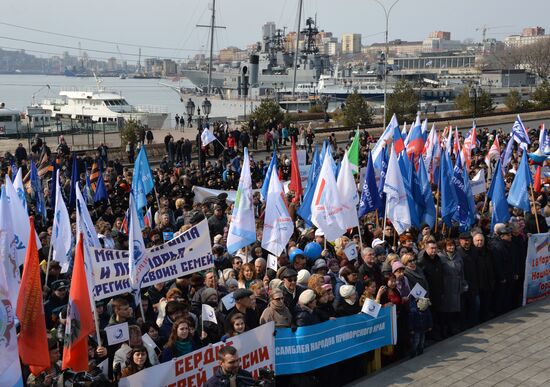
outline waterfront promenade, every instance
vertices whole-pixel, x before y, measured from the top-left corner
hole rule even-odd
[[[349,385],[354,387],[365,386],[488,386],[550,386],[550,298],[542,300],[511,312],[442,342],[433,345],[425,350],[424,354],[415,358],[384,369],[370,377],[366,377]]]

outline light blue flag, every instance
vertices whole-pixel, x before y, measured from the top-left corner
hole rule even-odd
[[[272,157],[267,170],[261,190],[261,194],[265,201],[266,199],[267,201],[267,195],[271,176],[271,172],[273,168],[277,168],[277,156],[276,149],[274,149],[273,152]]]
[[[318,149],[317,145],[316,143],[313,157],[312,164],[309,172],[308,181],[302,200],[302,205],[298,208],[297,213],[304,221],[308,227],[313,227],[313,224],[311,220],[311,204],[313,200],[315,189],[317,184],[317,180],[322,166]]]
[[[376,182],[376,178],[372,160],[372,155],[370,155],[368,159],[366,172],[365,177],[365,181],[363,182],[362,189],[361,197],[359,206],[358,217],[360,218],[364,216],[368,213],[376,210],[381,208],[382,204],[378,189]]]
[[[512,137],[520,146],[522,148],[526,150],[531,143],[526,129],[519,115],[517,115],[516,119],[512,128]]]
[[[512,137],[510,137],[504,152],[502,155],[502,161],[501,165],[503,170],[505,170],[509,163],[511,159],[513,148],[513,146],[514,142]]]
[[[240,249],[257,241],[253,202],[253,197],[250,167],[250,160],[247,148],[244,148],[244,158],[232,216],[227,238],[227,249],[228,253],[233,254]]]
[[[527,158],[527,152],[523,151],[522,158],[519,167],[511,187],[508,196],[508,204],[514,207],[519,208],[526,212],[530,212],[529,189],[533,185],[533,181]]]
[[[441,205],[441,216],[443,221],[448,227],[452,226],[452,218],[456,211],[458,206],[458,203],[454,187],[451,182],[452,178],[452,169],[451,162],[447,153],[448,152],[442,152],[441,157],[441,174],[440,183]]]
[[[129,266],[128,266],[130,282],[136,301],[138,301],[140,297],[140,290],[143,279],[149,269],[148,257],[145,253],[145,244],[143,239],[141,226],[140,226],[135,204],[135,199],[133,193],[130,193],[129,208],[129,222],[128,229],[129,251]]]
[[[152,191],[154,187],[154,183],[145,149],[143,145],[134,163],[134,173],[132,181],[132,189],[134,193],[136,201],[136,208],[139,214],[141,209],[147,205],[147,200],[146,195]]]
[[[410,214],[410,219],[412,227],[419,227],[420,225],[419,216],[415,202],[413,194],[413,173],[414,167],[411,163],[405,151],[402,151],[399,155],[398,159],[398,163],[403,179],[403,183],[407,198]]]
[[[436,212],[433,195],[431,188],[430,182],[424,164],[420,159],[418,165],[419,165],[417,174],[418,178],[418,182],[420,187],[421,199],[423,203],[424,211],[420,218],[421,223],[426,223],[432,228],[434,227],[436,219]]]
[[[500,223],[506,223],[510,218],[509,208],[508,203],[506,199],[505,192],[505,185],[501,168],[499,168],[500,160],[498,161],[493,177],[490,192],[487,193],[490,198],[493,206],[491,218],[491,230],[493,230],[495,224]]]
[[[386,194],[383,190],[384,185],[388,167],[388,163],[389,159],[388,158],[387,147],[384,147],[380,153],[380,170],[379,168],[380,173],[380,177],[378,187],[378,191],[380,195],[381,201],[381,210],[378,215],[383,217],[385,213],[386,203]],[[374,167],[374,160],[373,165]],[[372,157],[372,152],[371,155]]]

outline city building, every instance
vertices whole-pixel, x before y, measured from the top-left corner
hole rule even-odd
[[[535,86],[536,82],[536,76],[523,69],[508,69],[506,70],[483,70],[480,77],[480,82],[482,86],[497,87],[497,88],[504,87],[522,87]]]
[[[392,41],[388,42],[389,57],[400,57],[417,56],[421,54],[423,46],[423,41],[404,41],[397,39]],[[385,52],[385,43],[374,43],[369,46],[363,47],[362,52],[371,55],[375,55],[380,52]]]
[[[513,35],[509,36],[504,39],[504,43],[505,47],[510,48],[516,48],[521,47],[535,43],[541,40],[549,37],[550,35],[545,35],[545,29],[541,27],[528,27],[523,29],[521,35]]]
[[[429,34],[427,38],[423,40],[422,45],[422,52],[427,53],[441,52],[458,51],[462,50],[462,45],[460,41],[456,40],[450,40],[451,34],[452,33],[444,31],[436,31]]]
[[[361,34],[352,33],[342,34],[341,53],[344,54],[355,54],[361,52]]]

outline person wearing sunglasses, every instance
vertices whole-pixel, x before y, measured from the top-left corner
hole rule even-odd
[[[292,319],[292,315],[290,311],[284,303],[284,298],[283,291],[279,289],[274,289],[270,295],[270,301],[268,306],[263,312],[260,318],[260,325],[271,321],[275,321],[275,328],[287,328],[291,326]]]
[[[427,291],[429,292],[429,285],[427,280],[421,268],[417,265],[418,261],[416,257],[413,253],[405,253],[401,259],[401,263],[405,266],[405,270],[404,274],[408,281],[411,289],[418,283]]]
[[[293,313],[294,311],[300,295],[302,293],[303,289],[297,286],[297,273],[294,269],[290,268],[286,268],[279,274],[283,281],[282,288],[284,298],[284,302],[287,308]]]

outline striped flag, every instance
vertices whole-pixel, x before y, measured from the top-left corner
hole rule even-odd
[[[471,151],[476,148],[477,144],[477,140],[476,125],[474,120],[472,128],[467,136],[464,141],[462,149],[462,159],[469,170],[471,163]]]
[[[526,150],[531,143],[526,129],[519,115],[517,115],[516,119],[512,128],[512,133],[514,141],[521,145],[519,146]]]
[[[90,175],[90,183],[91,187],[93,190],[95,192],[98,179],[100,174],[100,170],[97,162],[94,161],[93,165],[92,163],[92,167]]]
[[[491,146],[484,160],[486,165],[490,166],[491,159],[495,159],[499,157],[501,152],[498,136],[499,135],[496,135],[492,145]]]

